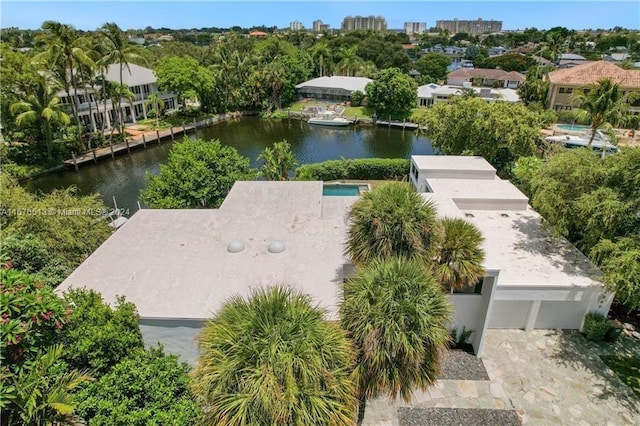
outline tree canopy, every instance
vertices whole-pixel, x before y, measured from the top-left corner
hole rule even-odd
[[[242,156],[233,148],[222,144],[217,140],[207,141],[196,139],[187,139],[174,145],[169,154],[167,164],[160,167],[160,174],[156,176],[147,174],[147,187],[141,192],[142,201],[153,208],[190,208],[203,207],[218,208],[235,182],[239,180],[254,180],[257,175],[256,171],[250,168],[250,160]]]
[[[429,77],[436,81],[445,79],[448,72],[447,68],[452,62],[450,57],[442,53],[435,52],[431,52],[421,56],[414,62],[413,67],[420,73],[422,77]]]
[[[412,78],[397,68],[389,68],[379,72],[373,82],[366,85],[366,92],[369,105],[375,109],[377,115],[382,119],[403,119],[408,118],[411,113],[412,109],[416,107],[417,101],[417,84]]]

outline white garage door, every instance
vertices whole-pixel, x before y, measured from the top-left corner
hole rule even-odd
[[[525,326],[526,319],[530,309],[531,303],[530,301],[497,301],[493,301],[488,328],[500,328],[523,329]]]
[[[534,328],[543,329],[579,329],[586,311],[586,304],[583,302],[569,301],[542,301],[540,307]]]

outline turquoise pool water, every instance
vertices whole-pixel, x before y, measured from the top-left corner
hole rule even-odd
[[[323,186],[323,196],[358,196],[360,193],[360,185],[353,185],[331,184],[327,184]]]
[[[590,127],[585,125],[565,124],[557,124],[556,127],[563,130],[567,131],[578,132],[582,132],[586,131],[590,129]]]

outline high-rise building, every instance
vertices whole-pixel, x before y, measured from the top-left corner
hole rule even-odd
[[[405,22],[404,25],[404,32],[408,34],[421,34],[425,32],[426,30],[426,23],[424,22]]]
[[[386,19],[380,16],[375,17],[371,16],[365,17],[359,16],[351,17],[353,16],[348,16],[344,18],[341,29],[344,31],[363,30],[370,30],[383,31],[387,29],[387,24]]]
[[[440,20],[436,21],[436,28],[444,30],[448,30],[452,34],[465,32],[474,35],[489,33],[502,32],[502,21],[490,20],[486,21],[480,18],[477,20],[458,20],[457,18],[452,20]]]
[[[294,31],[298,31],[304,29],[304,28],[303,24],[299,21],[296,20],[290,23],[290,30]]]
[[[315,20],[317,21],[313,21],[313,32],[319,32],[328,31],[329,29],[329,24],[323,24],[323,21],[321,20]]]

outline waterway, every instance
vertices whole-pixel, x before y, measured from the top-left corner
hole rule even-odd
[[[427,155],[433,153],[429,139],[412,131],[392,128],[368,126],[356,126],[344,128],[332,128],[309,125],[303,121],[295,119],[278,121],[263,120],[257,117],[243,117],[197,130],[197,136],[204,139],[216,139],[237,149],[239,153],[251,159],[252,166],[260,166],[257,158],[264,148],[285,138],[291,145],[292,150],[301,163],[311,163],[343,158],[407,158],[411,155]],[[24,184],[28,190],[45,192],[75,186],[81,194],[99,193],[108,206],[113,206],[113,196],[119,208],[128,209],[131,214],[137,211],[140,191],[146,187],[146,173],[159,174],[161,163],[165,165],[172,142],[167,140],[159,145],[149,144],[147,149],[143,149],[92,165],[81,167],[78,172],[70,170],[38,178]]]

